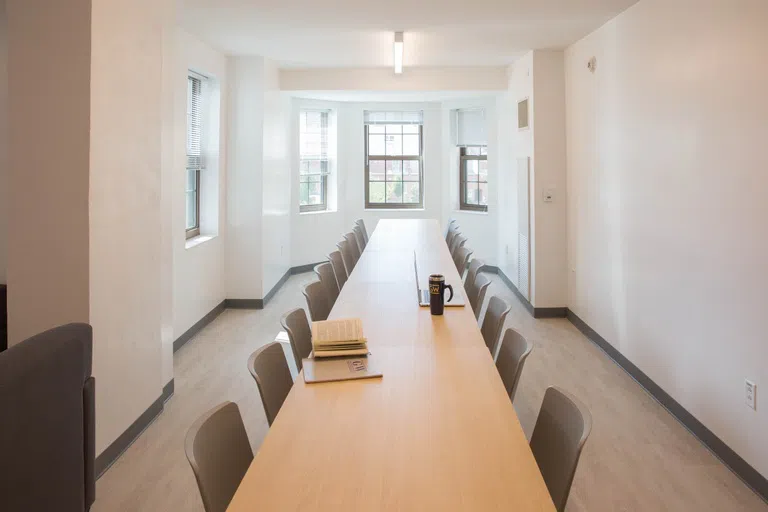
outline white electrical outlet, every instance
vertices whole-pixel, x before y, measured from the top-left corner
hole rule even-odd
[[[745,380],[745,401],[748,406],[754,410],[756,410],[756,384],[749,380]]]

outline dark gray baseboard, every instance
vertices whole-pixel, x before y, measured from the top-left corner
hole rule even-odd
[[[535,318],[566,318],[567,307],[538,308],[533,306],[524,295],[520,292],[516,286],[498,266],[483,266],[483,270],[497,274],[513,292],[532,316]]]
[[[263,309],[264,303],[263,299],[225,299],[225,308],[232,309]]]
[[[173,396],[175,389],[175,383],[173,377],[163,388],[162,396],[164,404]]]
[[[534,318],[567,318],[567,307],[561,307],[539,308],[534,307],[533,314]]]
[[[174,389],[174,381],[173,379],[163,387],[162,394],[114,441],[95,459],[95,473],[97,479],[101,477],[133,443],[149,426],[163,410],[164,404],[172,396]]]
[[[687,429],[703,443],[711,452],[727,466],[747,485],[764,500],[768,503],[768,480],[764,477],[716,435],[703,424],[627,358],[572,311],[567,309],[567,318],[593,343],[597,346],[655,399]]]
[[[264,297],[262,307],[266,305],[273,297],[290,277],[292,274],[292,268],[289,268],[285,273],[271,289]]]
[[[304,273],[312,271],[318,263],[313,263],[294,267],[291,267],[262,299],[225,299],[224,303],[225,308],[238,309],[263,309],[290,277],[290,276]]]
[[[173,352],[176,352],[196,334],[217,317],[226,309],[226,300],[220,303],[173,342]]]

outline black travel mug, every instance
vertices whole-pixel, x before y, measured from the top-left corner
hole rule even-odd
[[[445,284],[445,279],[443,275],[439,274],[432,274],[429,278],[430,302],[431,315],[443,315],[445,302],[449,302],[452,300],[454,294],[452,286]],[[450,296],[446,301],[444,297],[444,293],[446,289],[450,290]]]

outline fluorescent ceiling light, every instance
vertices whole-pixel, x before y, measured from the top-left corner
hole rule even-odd
[[[395,32],[394,45],[394,70],[396,74],[401,74],[403,70],[403,32]]]

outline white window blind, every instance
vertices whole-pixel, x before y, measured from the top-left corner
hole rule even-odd
[[[204,167],[202,153],[202,113],[203,105],[202,98],[203,78],[192,75],[188,75],[187,114],[187,170],[200,170]]]
[[[367,125],[386,125],[390,124],[401,125],[419,125],[423,124],[423,111],[400,112],[366,111],[364,113],[364,123]]]
[[[456,146],[487,146],[487,126],[485,112],[483,109],[456,110]]]

